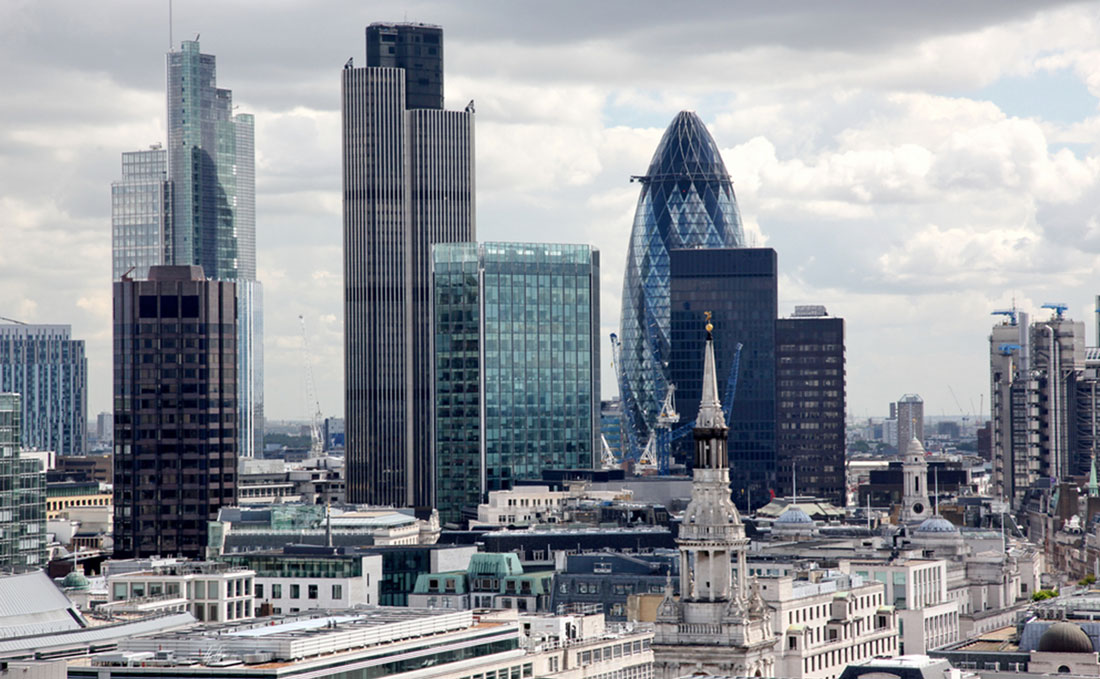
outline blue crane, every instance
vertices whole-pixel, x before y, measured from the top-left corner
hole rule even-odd
[[[1048,309],[1052,309],[1055,313],[1057,319],[1061,320],[1065,311],[1068,309],[1068,304],[1061,302],[1049,302],[1041,305],[1041,308]]]
[[[1010,318],[1010,324],[1014,326],[1017,325],[1017,310],[1014,308],[1010,309],[993,310],[990,315],[1002,315],[1006,316]]]
[[[1018,351],[1022,349],[1021,345],[1012,343],[1001,343],[998,348],[1000,354],[1006,356],[1011,355],[1014,351]]]

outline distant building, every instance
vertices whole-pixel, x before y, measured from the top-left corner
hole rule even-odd
[[[22,447],[26,449],[52,450],[63,456],[83,454],[86,450],[87,412],[87,363],[84,340],[72,340],[70,325],[31,325],[0,320],[0,392],[17,393],[22,396]]]
[[[681,426],[696,417],[703,376],[704,312],[710,311],[720,398],[725,399],[737,343],[742,345],[736,394],[730,411],[728,441],[734,500],[741,508],[765,504],[776,483],[776,381],[777,255],[771,248],[701,248],[669,251],[671,323],[671,344],[667,375],[676,388],[675,398]],[[681,460],[690,465],[693,446],[690,436],[683,437],[675,449]]]
[[[924,430],[924,405],[923,400],[918,394],[906,394],[900,398],[896,405],[897,409],[897,443],[899,449],[909,441],[914,438],[924,443],[925,439]]]
[[[479,505],[491,491],[510,488],[519,479],[539,479],[544,468],[593,468],[600,457],[599,252],[586,245],[490,242],[441,244],[433,248],[432,284],[434,292],[432,311],[434,373],[432,435],[436,468],[434,480],[436,505],[443,521],[458,521],[463,507]]]
[[[102,412],[97,415],[96,422],[96,437],[99,442],[110,442],[113,435],[113,412]]]
[[[794,495],[792,467],[797,465],[797,492],[826,499],[838,507],[845,506],[847,499],[845,472],[845,417],[846,395],[844,320],[827,316],[824,306],[799,306],[791,318],[779,319],[776,324],[776,401],[777,495]]]
[[[344,418],[325,418],[323,424],[323,446],[326,451],[335,450],[344,450],[346,441],[345,434],[345,422]]]
[[[114,554],[126,558],[165,554],[201,557],[206,553],[208,521],[214,520],[220,507],[237,503],[237,462],[239,447],[236,299],[234,283],[207,280],[200,266],[152,266],[148,281],[123,280],[114,284],[115,354],[114,486],[115,528]]]
[[[21,572],[45,567],[47,560],[46,527],[46,476],[39,460],[21,458],[21,429],[22,407],[19,394],[0,393],[0,572]]]
[[[464,111],[443,111],[443,32],[441,27],[415,23],[374,23],[366,29],[366,67],[355,67],[350,59],[342,70],[344,289],[348,499],[355,503],[428,508],[434,504],[432,440],[427,431],[432,416],[431,285],[432,244],[475,241],[474,138],[472,101]]]

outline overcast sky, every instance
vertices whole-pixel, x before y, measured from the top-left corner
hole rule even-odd
[[[1093,295],[1100,291],[1100,5],[1021,1],[892,3],[566,2],[175,1],[175,42],[201,34],[202,51],[217,55],[218,86],[231,89],[238,111],[256,114],[258,264],[266,299],[266,403],[269,418],[306,418],[298,314],[308,319],[321,407],[327,415],[343,413],[343,379],[339,97],[340,69],[349,56],[364,64],[364,26],[373,21],[423,21],[444,25],[446,106],[457,109],[476,99],[478,237],[482,240],[547,240],[592,243],[602,251],[603,395],[616,394],[606,334],[617,330],[625,252],[638,190],[627,178],[643,172],[665,126],[680,109],[696,109],[722,149],[751,242],[779,251],[781,315],[799,304],[820,303],[847,322],[848,413],[860,417],[885,414],[887,403],[910,391],[924,396],[927,415],[967,413],[987,404],[989,311],[1012,305],[1037,313],[1045,301],[1065,301],[1096,343]],[[111,408],[110,183],[120,176],[120,153],[164,141],[164,55],[169,43],[167,1],[8,0],[0,4],[0,254],[0,314],[28,322],[71,323],[76,337],[88,340],[90,414]]]

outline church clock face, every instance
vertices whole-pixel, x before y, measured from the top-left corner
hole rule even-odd
[[[916,514],[922,514],[924,511],[924,507],[922,503],[918,502],[912,506],[912,511]]]

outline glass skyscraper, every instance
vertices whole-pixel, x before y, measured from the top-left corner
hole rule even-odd
[[[355,68],[350,60],[342,72],[345,312],[345,388],[347,497],[351,502],[421,507],[432,505],[432,445],[421,429],[431,421],[431,248],[434,244],[475,240],[473,110],[443,111],[442,28],[423,24],[373,24],[366,29],[367,67]]]
[[[256,279],[254,120],[251,114],[234,114],[231,90],[216,87],[216,57],[201,53],[198,41],[183,41],[180,49],[167,54],[167,148],[123,153],[123,178],[112,185],[113,270],[116,283],[125,275],[134,280],[146,280],[150,265],[199,265],[212,280],[237,282],[238,363],[241,371],[238,393],[241,455],[250,456],[262,450],[263,416],[263,356],[262,287]]]
[[[744,236],[733,187],[717,146],[700,118],[694,112],[682,111],[675,117],[659,143],[646,174],[636,178],[642,185],[628,249],[622,300],[621,329],[621,385],[625,426],[632,426],[637,433],[637,440],[643,446],[667,392],[670,349],[669,251],[674,248],[734,248],[744,246]]]
[[[19,394],[0,392],[0,572],[21,572],[45,567],[47,560],[46,503],[46,475],[39,460],[21,457],[21,441],[22,407]]]
[[[171,184],[167,179],[167,151],[158,144],[146,150],[122,153],[122,180],[112,183],[112,222],[113,280],[118,281],[124,274],[136,279],[147,279],[149,267],[163,264],[166,260],[166,249],[170,228],[168,223],[171,216]]]
[[[458,520],[463,506],[475,506],[486,499],[487,491],[510,488],[517,479],[539,479],[544,468],[592,468],[600,455],[599,318],[599,253],[591,246],[575,245],[489,242],[436,245],[433,249],[433,297],[434,420],[436,506],[443,520]]]
[[[722,403],[729,408],[727,449],[735,501],[742,507],[765,505],[774,486],[776,467],[776,376],[775,349],[777,306],[777,254],[772,248],[730,248],[726,249],[674,249],[670,253],[671,348],[668,373],[670,381],[676,385],[676,405],[683,424],[695,418],[699,407],[703,372],[702,358],[707,334],[703,326],[703,313],[712,312],[713,348]],[[731,403],[726,392],[738,343],[742,344],[736,393]],[[673,450],[684,463],[690,463],[693,443],[688,437],[677,441]]]
[[[86,451],[87,403],[87,363],[84,340],[72,340],[70,325],[30,325],[0,321],[0,391],[21,394],[21,443],[24,448],[54,451],[60,455],[83,455]]]

